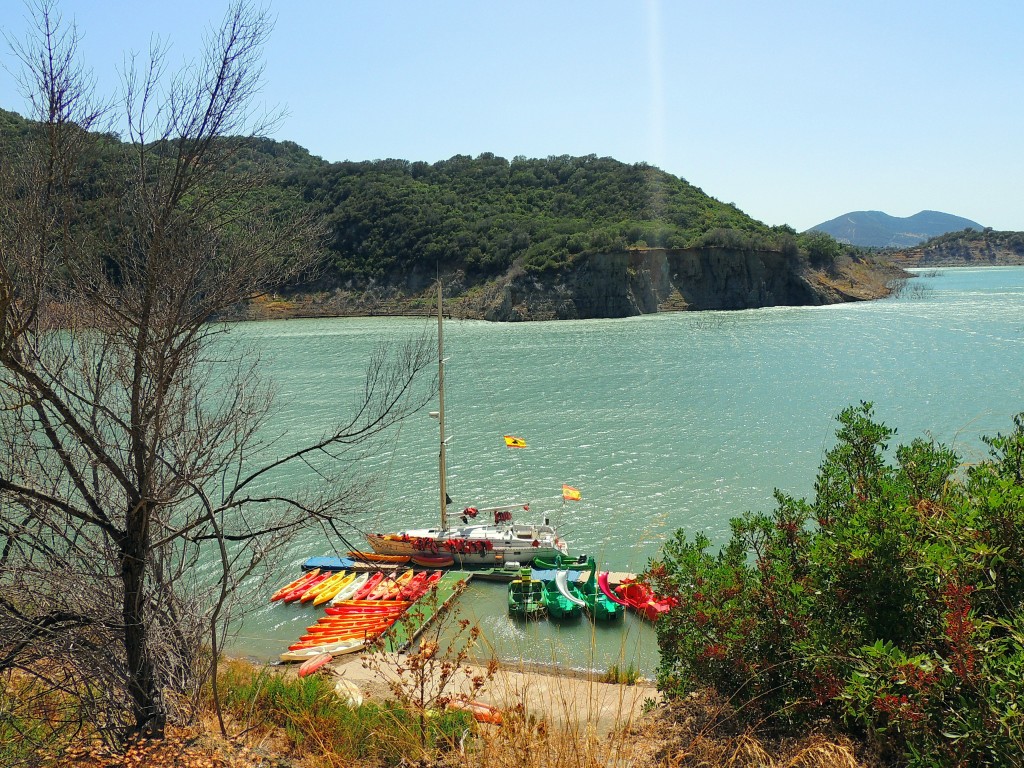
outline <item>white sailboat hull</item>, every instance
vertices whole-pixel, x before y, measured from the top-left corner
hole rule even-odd
[[[412,529],[386,534],[368,534],[367,541],[377,554],[433,557],[449,554],[459,565],[501,565],[508,562],[530,563],[535,558],[552,559],[557,555],[567,555],[567,546],[550,525],[506,524],[502,525],[470,525],[446,530],[436,529]]]

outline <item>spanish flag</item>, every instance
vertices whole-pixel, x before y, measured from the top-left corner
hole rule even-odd
[[[525,439],[509,435],[505,435],[504,438],[506,446],[513,448],[527,448]]]
[[[562,489],[563,500],[572,500],[577,501],[581,500],[581,492],[576,488],[563,484]]]

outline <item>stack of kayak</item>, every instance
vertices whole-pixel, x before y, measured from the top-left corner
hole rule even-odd
[[[326,614],[280,657],[282,661],[297,661],[310,662],[302,668],[308,673],[324,662],[323,657],[355,652],[363,649],[367,643],[380,636],[416,601],[438,583],[442,576],[441,570],[432,572],[407,570],[401,573],[326,571],[314,568],[301,577],[277,590],[272,597],[272,601],[318,605],[327,603]]]
[[[412,603],[400,600],[373,600],[358,599],[345,601],[328,609],[328,615],[321,618],[313,625],[307,628],[307,632],[280,657],[282,661],[305,661],[325,653],[336,655],[354,652],[360,650],[387,630]]]

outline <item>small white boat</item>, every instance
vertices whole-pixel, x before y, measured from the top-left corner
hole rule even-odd
[[[366,644],[365,640],[359,639],[353,639],[309,647],[283,653],[279,657],[281,662],[304,662],[323,654],[330,654],[334,656],[357,652],[363,649]]]
[[[528,563],[538,557],[550,560],[567,553],[567,545],[547,519],[534,523],[513,522],[513,511],[529,511],[529,504],[523,503],[486,508],[466,507],[461,514],[462,526],[449,526],[447,507],[450,502],[446,486],[446,439],[445,434],[442,287],[438,282],[438,357],[439,411],[435,414],[439,420],[440,442],[439,466],[440,486],[440,528],[409,529],[396,532],[368,534],[366,538],[376,554],[418,557],[435,557],[449,554],[458,565],[501,565],[508,562]],[[492,518],[493,522],[482,523],[470,522],[481,515]]]

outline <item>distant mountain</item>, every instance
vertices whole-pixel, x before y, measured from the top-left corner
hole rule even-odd
[[[807,230],[824,232],[841,242],[857,246],[906,248],[917,245],[933,237],[955,231],[971,228],[982,232],[983,226],[968,219],[941,212],[924,210],[910,217],[895,217],[880,211],[860,211],[848,213],[815,226]]]

